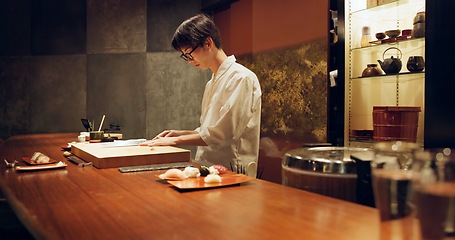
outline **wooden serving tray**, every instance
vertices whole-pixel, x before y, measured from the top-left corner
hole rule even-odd
[[[205,177],[193,178],[189,178],[184,180],[172,181],[168,181],[168,183],[180,189],[185,190],[203,189],[210,188],[219,187],[230,186],[250,181],[255,180],[255,178],[251,177],[241,174],[223,174],[219,176],[223,179],[221,183],[205,183],[204,181]]]
[[[190,150],[169,146],[158,146],[154,147],[142,146],[130,146],[108,147],[102,143],[78,143],[72,145],[71,152],[78,157],[87,162],[92,162],[93,166],[100,169],[107,168],[111,168],[129,166],[134,166],[166,163],[183,162],[190,162]]]
[[[37,165],[31,166],[16,166],[15,169],[17,171],[29,171],[46,170],[53,169],[66,168],[67,164],[65,163],[58,165],[58,163],[54,163],[56,164]]]
[[[31,157],[23,157],[22,160],[24,160],[27,164],[34,165],[44,165],[54,163],[57,161],[55,160],[50,158],[49,162],[45,163],[35,163],[31,161]]]

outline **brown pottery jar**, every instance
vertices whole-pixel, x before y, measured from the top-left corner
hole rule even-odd
[[[379,69],[377,64],[367,64],[367,68],[364,69],[362,73],[362,77],[367,77],[378,76],[382,74],[382,71]]]
[[[425,12],[418,12],[414,18],[413,24],[413,28],[412,37],[415,38],[420,38],[425,36],[425,25],[426,19]]]

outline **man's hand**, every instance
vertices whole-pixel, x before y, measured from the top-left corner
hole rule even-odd
[[[176,137],[159,137],[157,136],[151,140],[141,143],[140,146],[173,146],[177,145],[176,142]]]

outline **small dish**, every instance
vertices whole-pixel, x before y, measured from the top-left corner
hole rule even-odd
[[[55,160],[50,158],[49,162],[47,163],[35,163],[31,161],[31,157],[23,157],[22,160],[24,160],[27,164],[34,165],[44,165],[54,163],[57,161]]]
[[[67,164],[63,162],[59,162],[59,163],[45,165],[37,166],[15,166],[15,170],[20,171],[28,171],[45,170],[51,169],[66,168],[67,166]]]
[[[411,36],[412,35],[412,31],[414,30],[411,29],[406,29],[402,30],[402,36]]]
[[[381,40],[385,38],[386,36],[386,34],[382,32],[379,32],[375,34],[375,37],[379,40]]]
[[[401,33],[401,30],[397,29],[393,30],[389,30],[385,31],[385,34],[390,38],[394,38],[398,37]]]
[[[61,146],[61,148],[65,151],[71,151],[71,145],[66,145],[68,146]]]

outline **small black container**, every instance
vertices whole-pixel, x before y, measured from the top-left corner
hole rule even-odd
[[[420,72],[424,70],[425,66],[425,62],[422,56],[410,56],[407,62],[407,69],[411,72]]]

